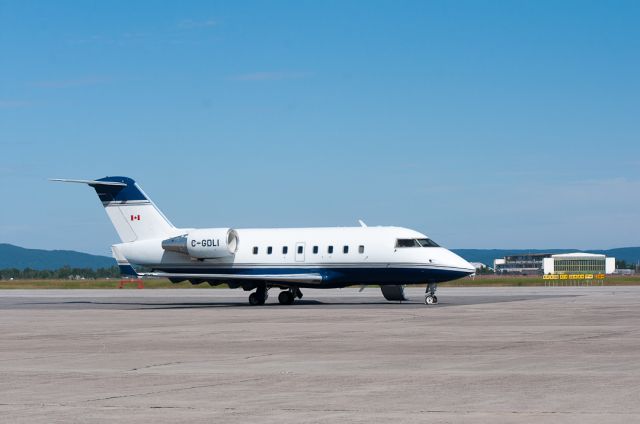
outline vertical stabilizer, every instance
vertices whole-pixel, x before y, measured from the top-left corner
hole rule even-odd
[[[84,183],[94,188],[100,199],[106,211],[122,242],[128,242],[156,238],[168,237],[174,235],[175,228],[156,206],[130,177],[106,177],[95,180],[76,180],[56,179],[52,181]]]

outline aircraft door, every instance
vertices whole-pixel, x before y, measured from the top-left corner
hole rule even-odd
[[[305,260],[305,243],[303,242],[297,242],[295,246],[295,258],[296,262],[304,262]]]

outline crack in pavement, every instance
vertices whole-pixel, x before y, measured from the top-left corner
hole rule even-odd
[[[157,394],[177,392],[194,389],[213,387],[224,385],[229,383],[225,382],[221,382],[219,383],[198,385],[178,388],[154,391],[124,395],[111,396],[102,398],[87,399],[83,402],[93,402],[107,400],[126,398],[133,397],[152,395]],[[263,378],[251,378],[253,379],[248,379],[236,381],[236,383],[243,383],[253,381],[259,381]]]
[[[172,362],[156,364],[152,364],[136,368],[133,368],[128,371],[135,371],[156,367],[166,366],[170,365],[181,364],[185,362],[183,361],[175,361],[177,362]]]
[[[628,415],[639,415],[638,411],[623,412],[617,411],[564,411],[534,410],[530,411],[508,410],[449,410],[445,409],[423,410],[417,410],[413,411],[404,409],[398,410],[394,410],[386,409],[379,411],[372,409],[315,408],[273,408],[263,412],[276,412],[280,411],[287,412],[334,412],[357,413],[371,413],[378,414],[391,413],[391,414],[400,412],[418,414],[460,414],[464,415],[483,414],[495,414],[510,415],[514,414],[547,415],[575,415],[586,416],[609,415],[627,416]],[[141,410],[146,409],[209,410],[209,408],[203,408],[188,406],[163,406],[153,405],[147,406],[125,405],[102,405],[98,408],[111,409],[134,409]],[[5,406],[38,407],[58,407],[83,408],[86,406],[61,403],[0,403],[0,407]],[[246,412],[247,408],[225,407],[223,408],[213,408],[213,410],[221,410],[227,412]],[[188,390],[193,388],[208,387],[213,385],[203,385],[190,387],[149,393],[157,393],[181,390]],[[111,399],[136,396],[147,394],[138,394],[118,396],[104,399]],[[254,379],[247,379],[242,382],[256,380]],[[101,400],[101,398],[88,401]]]
[[[258,355],[248,356],[244,358],[245,360],[252,359],[256,358],[263,357],[273,356],[275,354],[270,353],[268,354],[262,354]]]

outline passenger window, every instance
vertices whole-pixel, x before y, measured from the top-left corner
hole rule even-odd
[[[318,246],[313,246],[313,254],[317,254],[319,250]]]
[[[343,252],[344,254],[348,254],[349,250],[349,246],[345,245],[343,248]]]
[[[253,254],[256,255],[258,254],[258,247],[253,247]]]
[[[332,254],[333,252],[333,246],[328,246],[327,252],[329,253],[327,254]]]
[[[282,254],[287,254],[288,252],[288,246],[283,246],[282,249]]]
[[[360,245],[358,250],[360,254],[363,254],[365,249],[364,246],[365,245]]]
[[[298,254],[302,254],[303,252],[303,246],[298,246],[297,251]]]
[[[271,246],[270,245],[267,249],[267,254],[270,255],[272,254],[272,250],[273,250]]]

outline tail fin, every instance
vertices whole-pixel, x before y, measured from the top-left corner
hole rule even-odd
[[[106,177],[95,180],[85,180],[51,179],[54,181],[84,183],[94,188],[100,199],[106,211],[122,242],[127,242],[155,238],[167,237],[175,234],[175,228],[156,206],[131,178],[117,176],[119,177]]]

